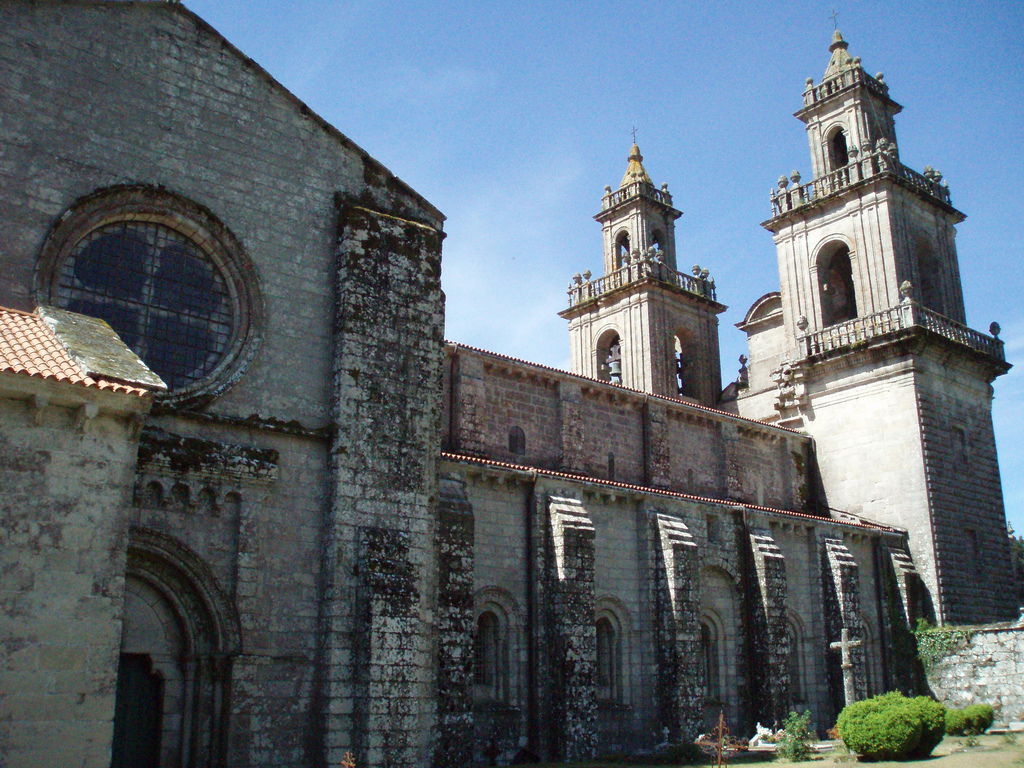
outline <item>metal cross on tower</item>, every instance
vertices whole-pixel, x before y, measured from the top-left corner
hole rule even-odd
[[[636,144],[637,130],[635,126],[633,126],[632,131],[632,133],[633,143]]]
[[[848,629],[844,627],[841,631],[841,637],[839,641],[830,643],[830,649],[841,651],[841,666],[843,677],[845,705],[849,705],[856,700],[856,686],[853,672],[854,668],[851,653],[852,649],[862,646],[862,640],[850,640]]]
[[[833,19],[834,29],[838,29],[837,22],[838,12],[834,9],[833,8],[831,15],[832,21]]]

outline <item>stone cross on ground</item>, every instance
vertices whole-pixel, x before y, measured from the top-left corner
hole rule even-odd
[[[862,640],[850,640],[848,629],[844,627],[841,631],[841,637],[839,641],[830,643],[830,650],[839,650],[841,654],[841,666],[843,677],[845,705],[849,705],[856,700],[856,689],[853,671],[854,667],[851,654],[852,649],[862,646]]]

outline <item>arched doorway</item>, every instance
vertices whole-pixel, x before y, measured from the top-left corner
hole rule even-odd
[[[122,633],[116,692],[112,768],[203,768],[223,764],[230,683],[231,659],[240,652],[240,632],[236,614],[204,562],[170,537],[147,529],[133,529],[128,551]]]

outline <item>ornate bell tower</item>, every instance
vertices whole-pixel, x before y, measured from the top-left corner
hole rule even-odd
[[[890,96],[882,75],[869,76],[837,30],[829,47],[830,58],[821,83],[807,81],[798,118],[806,124],[814,179],[803,184],[797,172],[781,177],[771,195],[772,217],[762,225],[774,235],[782,292],[760,298],[741,324],[750,345],[749,385],[736,402],[741,415],[770,419],[808,431],[815,438],[822,488],[827,506],[908,530],[914,559],[930,591],[935,616],[941,621],[970,622],[1013,618],[1015,613],[1005,519],[991,417],[992,380],[1008,370],[1001,339],[966,327],[954,229],[966,217],[951,205],[950,192],[940,173],[927,166],[921,174],[900,163],[893,117],[902,109]]]
[[[689,274],[678,273],[674,222],[683,214],[673,207],[667,183],[656,189],[645,169],[638,145],[633,144],[625,173],[617,191],[606,186],[600,211],[594,218],[602,225],[604,275],[594,279],[589,271],[574,276],[568,290],[569,308],[558,314],[569,321],[573,372],[655,394],[693,399],[710,406],[717,403],[721,388],[716,316],[727,308],[715,301],[715,285],[707,271],[695,265]]]

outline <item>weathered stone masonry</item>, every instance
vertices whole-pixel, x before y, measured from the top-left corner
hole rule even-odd
[[[434,609],[437,553],[433,545],[437,495],[436,454],[430,447],[438,440],[440,416],[442,298],[440,290],[440,232],[433,227],[342,200],[337,271],[338,298],[334,349],[335,410],[333,516],[328,533],[328,607],[324,617],[325,664],[323,668],[326,763],[338,763],[351,747],[360,762],[396,768],[417,763],[429,748],[430,732],[422,727],[435,717],[434,673],[430,658],[432,626],[427,617]],[[347,573],[355,572],[356,609],[351,605]],[[343,716],[354,687],[352,721]]]

